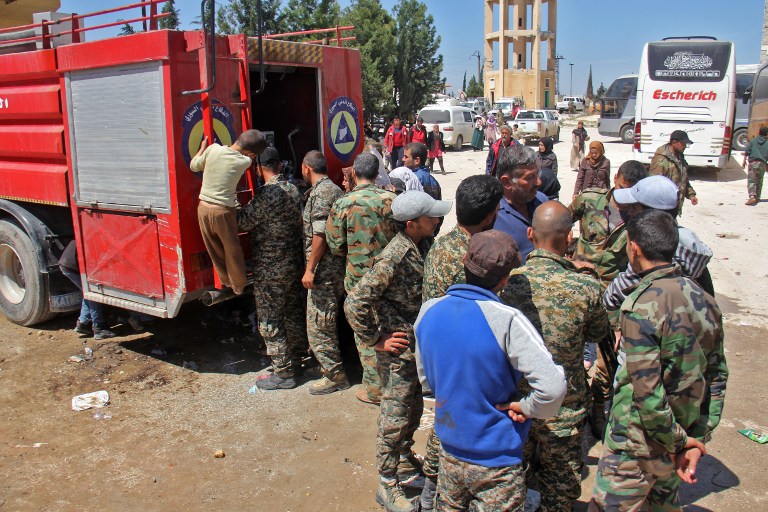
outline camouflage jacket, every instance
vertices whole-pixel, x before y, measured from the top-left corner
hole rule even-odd
[[[238,228],[250,233],[251,255],[254,265],[254,280],[259,281],[272,281],[292,278],[303,269],[304,263],[302,247],[302,198],[297,188],[282,177],[273,176],[261,187],[255,190],[252,200],[237,212]]]
[[[534,420],[534,426],[552,431],[561,436],[575,435],[586,418],[590,397],[583,363],[585,344],[598,342],[610,332],[607,314],[601,303],[602,290],[598,281],[594,278],[578,272],[570,261],[553,253],[536,248],[528,257],[524,266],[512,271],[508,283],[500,294],[502,302],[521,311],[541,334],[545,344],[555,363],[563,367],[567,381],[567,392],[557,417],[547,420]]]
[[[327,220],[334,202],[343,195],[343,191],[327,177],[324,177],[309,189],[303,216],[304,238],[304,250],[307,263],[311,253],[313,235],[325,235]],[[326,250],[315,269],[315,280],[322,280],[341,279],[344,272],[344,262],[343,258]]]
[[[728,373],[724,354],[722,318],[716,301],[691,280],[682,276],[679,266],[672,264],[654,268],[644,274],[641,282],[622,304],[620,366],[615,379],[615,395],[610,415],[606,441],[613,450],[625,450],[636,456],[657,456],[664,452],[677,453],[683,448],[689,435],[706,442],[721,419]]]
[[[651,162],[649,170],[649,175],[661,175],[667,177],[675,183],[678,187],[678,213],[682,210],[683,203],[685,198],[689,198],[697,194],[689,182],[688,173],[688,165],[683,155],[676,155],[673,150],[669,148],[669,144],[665,144],[657,149]]]
[[[580,221],[580,235],[578,239],[574,259],[579,257],[593,263],[604,290],[620,272],[627,268],[628,264],[626,253],[627,236],[624,222],[611,229],[608,222],[609,214],[608,206],[611,199],[613,190],[599,189],[587,189],[577,196],[569,208],[574,222]]]
[[[411,350],[415,349],[415,340],[413,332],[413,325],[417,318],[421,306],[424,257],[427,248],[423,240],[418,246],[405,234],[400,231],[375,260],[373,267],[358,282],[349,293],[344,305],[345,314],[350,325],[365,345],[372,346],[379,342],[381,333],[406,332],[411,343]]]
[[[392,224],[391,204],[395,197],[394,193],[384,190],[373,184],[357,185],[357,187],[334,203],[326,225],[326,239],[329,249],[332,253],[346,258],[345,289],[348,293],[373,264],[373,257],[379,254],[395,235]]]
[[[457,224],[451,231],[436,240],[426,257],[424,265],[424,280],[422,298],[422,302],[445,295],[448,288],[453,285],[465,283],[463,259],[467,251],[471,236]]]

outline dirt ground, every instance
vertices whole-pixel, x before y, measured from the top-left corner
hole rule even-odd
[[[114,324],[120,337],[99,342],[87,339],[95,358],[81,363],[67,362],[71,355],[83,352],[83,340],[72,331],[75,316],[60,317],[35,328],[18,327],[0,318],[0,510],[68,511],[73,510],[210,510],[357,511],[380,510],[373,497],[377,483],[374,461],[377,408],[356,402],[353,389],[323,397],[309,396],[306,383],[292,391],[247,393],[267,363],[252,333],[244,309],[236,319],[231,312],[241,306],[230,304],[215,315],[200,304],[189,304],[175,320],[156,321],[145,333],[133,333],[127,325]],[[686,204],[682,221],[712,247],[716,255],[710,266],[726,322],[726,348],[730,372],[724,417],[700,467],[698,485],[684,487],[681,494],[687,511],[768,511],[768,499],[763,470],[768,462],[768,445],[759,445],[738,434],[737,429],[755,428],[768,433],[768,392],[762,372],[768,365],[764,342],[768,334],[768,307],[762,294],[768,272],[763,261],[768,203],[746,208],[746,175],[734,160],[723,172],[696,171],[692,178],[701,202],[696,208]],[[446,198],[452,199],[460,179],[482,171],[486,154],[466,149],[446,155],[449,174],[437,176]],[[109,391],[111,402],[98,420],[93,411],[72,412],[70,405],[74,395],[99,390]],[[555,146],[559,159],[563,202],[567,204],[576,175],[568,170],[568,143],[561,142]],[[590,439],[581,503],[588,501],[600,446]],[[608,139],[605,145],[614,170],[632,155],[630,147]],[[424,433],[419,432],[416,451],[423,451]],[[456,222],[454,214],[445,221],[444,233]],[[425,410],[424,427],[433,419]],[[216,450],[223,450],[225,458],[214,458]],[[354,355],[347,346],[348,361]]]

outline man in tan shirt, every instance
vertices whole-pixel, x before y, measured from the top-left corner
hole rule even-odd
[[[203,139],[199,150],[190,163],[191,170],[195,172],[203,172],[203,182],[199,197],[198,219],[204,243],[223,286],[231,287],[235,294],[242,294],[246,283],[246,268],[243,254],[238,237],[236,206],[236,187],[245,171],[251,166],[252,159],[267,148],[267,140],[259,130],[247,130],[240,135],[232,146],[224,146],[214,143],[209,146],[207,138]]]

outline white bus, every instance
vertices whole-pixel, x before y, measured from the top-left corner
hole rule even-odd
[[[734,43],[703,37],[686,37],[682,38],[667,38],[660,42],[645,43],[639,70],[635,120],[634,158],[644,163],[650,163],[658,147],[669,142],[670,134],[677,129],[686,131],[693,144],[685,151],[685,157],[690,166],[724,168],[730,157],[731,131],[734,118],[736,80]]]

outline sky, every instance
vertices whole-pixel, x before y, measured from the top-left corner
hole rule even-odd
[[[763,25],[764,0],[681,0],[673,4],[666,0],[643,0],[632,2],[622,2],[614,0],[559,0],[558,5],[556,51],[562,57],[560,75],[560,92],[569,95],[572,80],[573,94],[584,95],[590,66],[592,67],[594,90],[603,82],[607,88],[616,76],[637,72],[644,43],[672,36],[693,35],[706,35],[735,42],[737,64],[758,63]],[[468,79],[477,72],[477,58],[471,55],[477,51],[483,54],[484,26],[484,0],[421,0],[426,4],[441,38],[440,50],[444,59],[443,75],[456,92],[461,87],[464,71]],[[62,0],[60,11],[84,13],[132,3],[132,0]],[[189,24],[200,11],[200,0],[177,0],[176,5],[181,11],[182,29],[196,29]],[[128,17],[126,12],[98,17],[98,23]],[[390,11],[400,0],[382,0],[383,7]],[[342,7],[349,6],[351,0],[338,0]],[[217,6],[228,2],[219,0]]]

